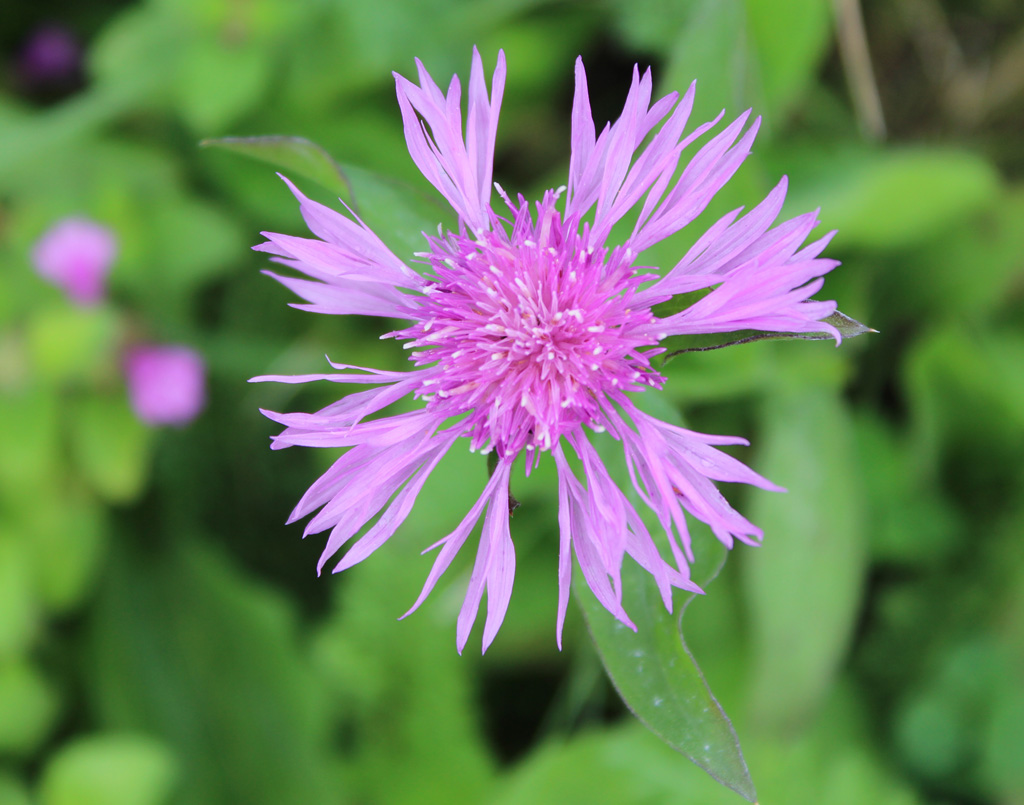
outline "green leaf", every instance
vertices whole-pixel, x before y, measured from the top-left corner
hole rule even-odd
[[[3,528],[4,533],[0,537],[0,663],[10,657],[19,655],[28,649],[36,635],[39,623],[35,593],[33,586],[31,558],[22,540],[4,523]]]
[[[674,805],[737,805],[736,795],[687,764],[680,763],[677,755],[634,722],[627,722],[581,731],[566,739],[552,741],[534,751],[503,778],[501,787],[486,799],[488,805],[590,805],[594,803],[614,803],[618,805],[652,805],[657,802]],[[758,783],[760,801],[767,803],[792,803],[822,805],[919,805],[920,801],[882,758],[871,732],[862,727],[865,717],[863,700],[843,684],[834,688],[822,716],[809,730],[795,737],[755,733],[745,740]]]
[[[12,754],[20,757],[29,756],[38,749],[49,734],[59,711],[58,695],[53,686],[34,665],[23,659],[0,660],[0,754]],[[0,803],[6,802],[0,795]]]
[[[777,118],[790,108],[814,80],[819,65],[828,52],[831,42],[831,12],[828,0],[744,0],[750,47],[754,55],[756,65],[755,80],[759,81],[765,108],[754,111]]]
[[[101,571],[109,539],[109,525],[105,516],[106,508],[84,489],[50,489],[46,495],[36,495],[32,509],[23,513],[22,536],[31,554],[36,592],[47,612],[61,614],[74,609],[92,590]]]
[[[80,401],[75,411],[72,426],[72,446],[76,462],[84,475],[99,495],[110,502],[121,503],[132,501],[140,492],[147,478],[153,432],[136,418],[123,394],[90,396]]]
[[[567,739],[551,741],[534,751],[501,780],[501,785],[485,800],[490,805],[592,805],[596,803],[614,803],[618,805],[639,805],[697,803],[701,805],[736,805],[736,794],[717,783],[690,764],[680,762],[680,756],[633,720],[580,731]]]
[[[334,580],[320,579],[337,590],[331,614],[314,635],[314,657],[329,690],[319,707],[335,706],[361,741],[343,760],[353,801],[394,805],[473,805],[491,800],[486,794],[495,776],[493,755],[481,726],[481,709],[474,689],[481,672],[470,650],[460,657],[454,647],[454,615],[464,590],[460,582],[447,578],[415,614],[400,622],[396,620],[416,599],[433,558],[421,556],[420,551],[453,528],[487,482],[481,456],[456,448],[449,452],[427,482],[408,519],[383,549]],[[456,572],[468,557],[460,557],[449,573]],[[496,645],[505,637],[504,626]],[[551,630],[545,636],[553,643]]]
[[[48,488],[57,483],[60,466],[59,418],[55,395],[41,386],[0,395],[0,419],[4,424],[3,448],[0,452],[0,500],[16,509],[31,504],[37,488]]]
[[[795,391],[778,391],[769,399],[764,410],[758,470],[773,481],[789,488],[788,494],[753,496],[748,517],[764,530],[764,547],[744,553],[745,588],[753,651],[753,711],[760,723],[781,731],[802,724],[813,715],[827,691],[845,651],[860,605],[866,557],[859,461],[853,445],[850,419],[836,389],[808,384]]]
[[[630,0],[610,4],[616,17],[615,22],[615,32],[631,48],[640,52],[656,52],[662,54],[670,52],[684,25],[695,7],[699,7],[699,0]]]
[[[667,613],[653,579],[635,563],[627,560],[622,567],[623,605],[638,628],[635,633],[605,610],[578,573],[574,585],[592,636],[611,680],[629,708],[649,729],[716,779],[753,803],[756,793],[731,722],[713,695],[682,636],[681,621],[692,594],[683,601],[678,615]],[[693,568],[694,580],[703,586],[715,576],[724,562],[726,551],[723,545],[710,536],[695,552],[701,563]]]
[[[988,634],[985,625],[972,623],[973,635],[959,643],[941,646],[935,651],[925,672],[918,675],[893,709],[894,742],[903,762],[917,774],[929,780],[948,780],[961,777],[984,756],[985,727],[991,727],[990,715],[1006,708],[1012,714],[1013,704],[1003,699],[1003,694],[1019,690],[1019,673],[1007,659],[1006,649]],[[1019,744],[1009,751],[1019,756]]]
[[[259,103],[271,79],[273,70],[272,54],[265,44],[257,40],[226,42],[224,37],[216,37],[207,33],[186,38],[181,48],[181,60],[174,87],[175,104],[185,121],[195,132],[206,134],[220,132]]]
[[[969,758],[977,751],[978,737],[969,717],[953,698],[936,689],[930,689],[915,694],[894,713],[896,743],[904,762],[918,775],[933,780],[951,776],[969,762]]]
[[[93,610],[90,634],[89,705],[99,724],[107,728],[140,731],[161,737],[174,751],[182,767],[179,801],[197,805],[232,802],[262,805],[314,805],[343,802],[343,792],[332,790],[326,760],[328,726],[321,704],[320,688],[300,654],[293,611],[279,596],[242,575],[238,570],[196,540],[178,536],[168,547],[154,549],[152,534],[132,532],[133,542],[123,540],[113,549],[101,593]]]
[[[62,382],[87,380],[103,373],[108,367],[114,354],[115,342],[121,325],[114,310],[103,307],[86,309],[60,304],[35,311],[28,325],[28,347],[31,360],[39,375],[49,381]]]
[[[400,258],[408,260],[413,254],[424,250],[426,243],[422,233],[436,234],[439,223],[449,230],[457,228],[453,211],[431,188],[432,195],[426,196],[406,183],[346,164],[345,169],[353,184],[356,210],[383,241],[391,247]]]
[[[143,110],[159,106],[177,70],[182,43],[187,41],[186,35],[171,15],[161,13],[151,5],[128,7],[101,29],[89,48],[87,69],[91,79],[86,89],[36,114],[13,117],[0,127],[0,185],[16,176],[30,181],[36,171],[43,170],[56,154],[73,150],[87,138],[127,113],[137,115]]]
[[[164,293],[181,294],[232,270],[246,253],[252,235],[242,231],[236,220],[214,204],[198,200],[182,198],[169,199],[152,210],[149,217],[150,253],[149,266],[136,266],[136,273],[132,278],[136,289],[147,283]]]
[[[930,238],[911,253],[895,254],[879,267],[872,279],[872,298],[877,301],[875,307],[882,315],[899,320],[916,319],[934,323],[940,318],[962,321],[977,320],[998,310],[1015,304],[1014,284],[1019,276],[1021,256],[1024,252],[1024,227],[1019,226],[1024,217],[1024,188],[1016,188],[1002,195],[993,207],[963,220]]]
[[[828,332],[794,333],[784,333],[753,331],[739,331],[734,333],[714,334],[703,336],[673,336],[663,340],[660,345],[670,351],[662,358],[662,366],[680,354],[708,351],[760,341],[801,340],[833,340],[834,336]],[[836,328],[844,339],[848,339],[862,334],[878,332],[836,310],[822,321]],[[679,346],[683,344],[691,344],[698,340],[706,343],[695,346]],[[725,336],[741,336],[722,342]]]
[[[150,3],[125,8],[100,29],[87,54],[87,67],[93,82],[109,91],[113,90],[149,104],[155,99],[164,100],[165,90],[172,85],[181,62],[182,45],[188,41],[189,32],[178,16]]]
[[[873,559],[892,565],[901,565],[919,570],[948,561],[951,554],[970,531],[953,503],[932,480],[930,474],[921,472],[907,443],[904,426],[894,427],[877,415],[863,413],[853,421],[855,442],[862,466],[871,468],[862,476],[867,501],[871,501],[867,531]]]
[[[870,718],[860,692],[845,680],[840,680],[830,691],[819,716],[807,729],[795,734],[781,735],[775,732],[755,732],[747,743],[764,803],[813,803],[817,805],[920,805],[920,800],[892,768],[891,748],[881,746],[869,724]]]
[[[0,802],[3,805],[32,805],[32,801],[29,795],[28,789],[22,781],[16,777],[4,771],[0,770]]]
[[[454,225],[451,209],[436,200],[426,197],[403,183],[354,166],[337,163],[319,146],[303,138],[270,136],[247,138],[226,138],[202,141],[204,146],[225,148],[267,162],[310,178],[341,197],[401,259],[405,259],[424,248],[423,232],[435,232],[439,223],[450,228]]]
[[[200,141],[200,147],[224,149],[266,162],[288,172],[313,180],[351,204],[353,196],[351,183],[344,169],[320,146],[303,137],[270,135],[251,137],[227,137]]]
[[[964,473],[959,483],[969,483],[977,504],[987,500],[1005,505],[1005,493],[1001,490],[1009,474],[1018,473],[1021,446],[1024,442],[1024,373],[1019,372],[1024,358],[1024,340],[1018,332],[1009,328],[989,332],[961,326],[947,326],[922,336],[908,353],[903,380],[910,403],[911,421],[911,452],[919,468],[934,478],[946,453],[971,456],[971,473]]]
[[[867,333],[876,333],[879,332],[855,320],[837,310],[821,321],[836,328],[844,338],[850,338]],[[798,334],[794,337],[810,340],[825,340],[833,337],[827,333],[811,333],[809,334]]]
[[[711,293],[715,290],[714,286],[690,292],[677,294],[669,299],[652,307],[652,312],[660,318],[665,318],[685,310]]]
[[[682,91],[695,79],[698,83],[693,119],[710,120],[723,108],[729,118],[752,106],[756,113],[766,115],[767,129],[777,124],[811,84],[819,64],[827,52],[830,41],[831,21],[828,3],[821,0],[690,0],[684,3],[675,3],[651,16],[647,27],[661,25],[659,34],[645,33],[646,37],[654,40],[667,37],[674,46],[669,52],[668,69],[663,79],[666,87]],[[624,4],[626,15],[634,15],[633,3]]]
[[[61,748],[51,759],[43,772],[39,797],[40,805],[161,805],[167,802],[176,778],[176,761],[164,745],[150,736],[107,733],[80,738]]]
[[[856,146],[822,148],[813,144],[803,144],[798,148],[780,149],[772,161],[779,170],[790,174],[792,189],[787,200],[787,209],[803,211],[820,207],[823,226],[840,230],[836,244],[874,249],[893,249],[917,244],[944,233],[950,224],[995,203],[999,190],[999,178],[993,166],[980,155],[966,151],[918,146],[875,151]]]
[[[78,94],[41,113],[19,118],[0,128],[0,185],[28,182],[35,171],[45,169],[45,164],[55,153],[70,150],[114,119],[135,107],[148,88],[143,86],[136,89],[126,88],[123,93],[99,88]]]
[[[698,85],[693,111],[693,120],[712,120],[723,108],[731,117],[751,106],[753,91],[751,86],[752,56],[746,36],[745,13],[742,0],[700,0],[693,3],[684,23],[675,38],[675,45],[669,56],[668,69],[660,79],[665,87],[682,92],[696,79]]]
[[[990,788],[1003,793],[1007,802],[1024,792],[1024,770],[1019,760],[1021,750],[1024,746],[1024,694],[1019,685],[1019,678],[1015,675],[1010,683],[1001,687],[998,698],[993,702],[991,716],[983,739],[981,771]]]

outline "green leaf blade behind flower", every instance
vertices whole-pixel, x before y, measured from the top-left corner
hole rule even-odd
[[[279,168],[315,181],[350,203],[353,195],[350,181],[343,168],[321,146],[303,137],[278,135],[248,137],[229,137],[201,140],[200,147],[221,148],[269,163]]]
[[[796,211],[820,209],[823,227],[839,230],[843,250],[891,251],[925,244],[974,213],[995,208],[1000,196],[1000,175],[981,154],[954,148],[916,145],[882,150],[867,149],[860,145],[832,145],[824,149],[814,141],[794,141],[763,154],[769,173],[786,172],[792,181],[786,209]]]
[[[831,690],[860,616],[867,569],[867,550],[862,478],[871,469],[860,466],[851,419],[838,385],[821,381],[827,374],[823,366],[806,374],[804,388],[794,376],[765,400],[757,470],[790,490],[786,495],[753,496],[747,514],[765,533],[764,547],[743,554],[744,590],[748,605],[748,626],[753,653],[751,711],[755,723],[775,734],[793,733],[812,721]]]
[[[729,333],[720,333],[705,335],[672,336],[663,340],[660,345],[668,350],[662,361],[662,367],[678,355],[694,352],[702,352],[766,340],[831,340],[835,338],[830,332],[792,333],[768,332],[746,330]],[[836,310],[836,311],[821,321],[836,329],[844,339],[852,338],[865,333],[879,332]]]
[[[321,687],[301,652],[294,608],[274,590],[259,583],[195,537],[177,534],[172,541],[122,539],[113,545],[96,605],[91,610],[87,641],[88,704],[99,729],[148,734],[163,741],[181,764],[178,801],[206,805],[231,801],[253,805],[322,805],[348,802],[347,792],[338,788],[326,752],[329,723],[319,700]]]
[[[334,160],[323,147],[302,137],[282,136],[260,136],[256,137],[233,137],[202,140],[201,146],[223,149],[266,162],[293,175],[311,179],[342,199],[401,260],[424,249],[423,233],[434,233],[439,224],[450,229],[457,228],[451,208],[434,196],[427,196],[399,180]]]
[[[606,611],[579,576],[574,586],[591,634],[607,672],[618,692],[633,714],[672,748],[683,754],[721,783],[751,802],[756,801],[756,792],[730,720],[712,693],[682,635],[681,620],[692,594],[685,598],[677,614],[667,613],[653,579],[639,566],[629,560],[622,567],[623,606],[637,625],[636,634]],[[697,551],[698,562],[692,569],[694,581],[703,586],[715,577],[725,560],[726,548],[709,535]]]

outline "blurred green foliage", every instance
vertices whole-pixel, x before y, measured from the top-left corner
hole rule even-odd
[[[562,654],[554,646],[556,524],[550,472],[516,482],[517,588],[503,632],[485,659],[456,656],[453,623],[469,562],[464,556],[419,615],[398,624],[430,566],[417,552],[453,527],[487,472],[477,456],[447,458],[402,533],[370,560],[340,577],[314,577],[319,546],[282,521],[326,460],[315,451],[270,453],[257,407],[309,410],[330,401],[331,389],[245,384],[253,374],[321,371],[324,353],[347,363],[400,368],[403,356],[378,340],[378,323],[340,322],[288,309],[288,293],[258,274],[265,261],[247,250],[261,230],[302,231],[296,204],[268,166],[197,144],[206,138],[276,134],[309,138],[342,164],[358,211],[403,256],[422,248],[420,231],[450,220],[407,156],[390,71],[410,72],[419,56],[437,79],[466,71],[474,42],[490,65],[501,46],[510,62],[495,176],[508,191],[534,195],[565,180],[574,56],[584,55],[598,123],[619,113],[633,62],[652,65],[660,93],[699,81],[695,119],[752,107],[765,119],[753,156],[694,226],[649,251],[650,263],[670,266],[716,215],[758,202],[783,173],[790,175],[789,214],[818,208],[843,266],[830,276],[822,296],[880,331],[835,350],[827,343],[762,343],[674,359],[665,391],[692,427],[751,438],[741,457],[791,491],[783,497],[750,490],[736,503],[766,531],[764,548],[740,548],[686,617],[688,643],[737,728],[762,803],[1024,803],[1024,156],[1019,3],[922,0],[864,4],[864,22],[889,138],[864,140],[863,59],[836,48],[859,33],[827,0],[609,0],[599,2],[390,0],[110,0],[87,4],[15,4],[0,27],[0,743],[0,804],[205,803],[726,803],[740,800],[626,717],[601,677],[580,616],[570,612]],[[187,429],[151,431],[131,417],[119,369],[122,347],[140,339],[190,343],[210,364],[210,407]],[[72,213],[109,225],[121,243],[107,303],[78,310],[34,274],[28,252],[46,227]],[[18,77],[19,50],[41,21],[60,21],[85,43],[80,77],[40,95]],[[329,202],[335,192],[305,181],[303,189]]]

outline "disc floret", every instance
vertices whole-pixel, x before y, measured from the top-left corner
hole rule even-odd
[[[602,409],[625,392],[661,386],[663,379],[650,365],[650,353],[640,350],[657,342],[638,332],[654,318],[648,309],[632,307],[633,296],[646,275],[638,274],[629,248],[608,249],[588,245],[589,227],[566,226],[555,207],[556,192],[548,191],[532,216],[528,202],[520,196],[518,205],[509,202],[511,222],[494,216],[493,228],[471,236],[451,233],[430,239],[431,251],[424,255],[433,270],[433,280],[417,313],[418,323],[393,335],[410,339],[411,358],[417,366],[436,365],[418,393],[433,408],[453,416],[469,413],[465,426],[473,449],[496,450],[502,456],[525,450],[549,450],[562,435],[584,424],[599,431],[606,425]]]

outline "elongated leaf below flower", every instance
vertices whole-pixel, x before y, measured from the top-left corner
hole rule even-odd
[[[580,578],[573,586],[606,671],[623,700],[636,717],[665,742],[750,802],[756,802],[756,793],[736,734],[728,717],[712,693],[682,634],[682,616],[693,595],[684,598],[677,615],[667,612],[653,578],[634,563],[626,561],[622,567],[623,606],[637,626],[636,633],[609,613]],[[697,558],[692,577],[702,587],[712,580],[723,566],[727,550],[721,543],[709,536],[695,553]]]
[[[675,336],[662,340],[661,345],[668,350],[662,360],[662,367],[679,354],[708,351],[760,341],[773,340],[834,340],[835,336],[831,332],[786,333],[750,331],[729,332],[697,336]],[[876,331],[837,310],[820,321],[835,328],[843,338],[850,338],[867,333],[878,333]]]

